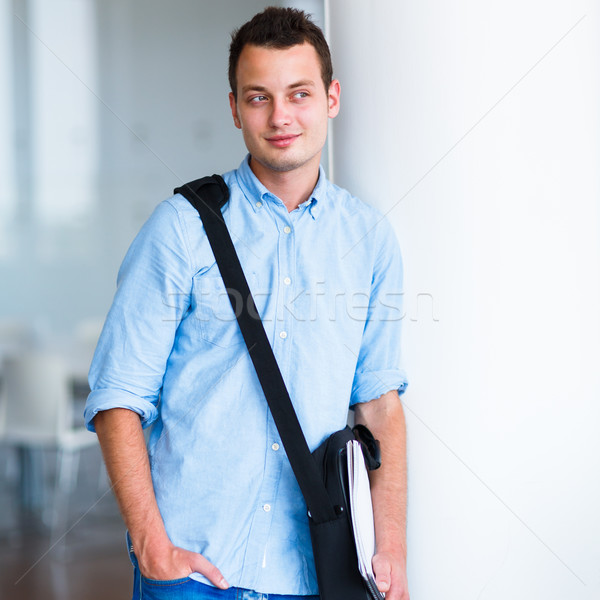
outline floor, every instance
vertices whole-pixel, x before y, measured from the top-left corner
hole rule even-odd
[[[43,516],[44,499],[41,506],[26,511],[19,504],[19,479],[18,462],[13,449],[1,448],[0,453],[0,600],[114,600],[131,598],[132,575],[124,541],[124,529],[114,498],[108,488],[108,483],[101,471],[101,459],[98,447],[87,449],[82,453],[76,490],[69,497],[66,534],[58,543],[51,545],[49,530]],[[47,498],[51,491],[53,458],[50,451],[44,451],[43,461],[46,478],[43,487],[43,497]]]

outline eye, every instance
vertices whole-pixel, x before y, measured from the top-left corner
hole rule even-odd
[[[294,98],[301,99],[308,97],[309,95],[308,93],[304,91],[299,91],[301,92],[296,92],[293,96]]]
[[[249,102],[253,104],[257,104],[263,102],[267,100],[267,97],[263,95],[258,95],[250,98],[249,97]]]

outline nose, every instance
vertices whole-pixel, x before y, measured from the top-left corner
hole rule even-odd
[[[280,128],[289,125],[292,121],[290,109],[289,105],[285,99],[273,99],[272,104],[272,108],[269,120],[271,128]]]

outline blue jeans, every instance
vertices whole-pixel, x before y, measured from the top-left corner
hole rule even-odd
[[[130,558],[134,568],[134,579],[132,600],[319,600],[319,596],[313,595],[309,596],[264,594],[241,588],[231,587],[225,590],[203,584],[188,577],[165,581],[157,581],[149,579],[141,575],[135,555],[131,549],[131,544],[128,535],[128,546]]]

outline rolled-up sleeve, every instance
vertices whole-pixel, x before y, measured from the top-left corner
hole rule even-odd
[[[157,418],[157,406],[167,361],[172,348],[177,326],[189,307],[191,294],[192,268],[186,231],[180,221],[178,212],[168,200],[159,205],[142,228],[129,249],[119,271],[116,293],[99,340],[89,373],[90,393],[87,400],[84,416],[87,429],[94,431],[93,420],[98,412],[114,408],[126,408],[139,414],[144,427],[150,425]]]
[[[366,320],[352,388],[350,405],[370,401],[391,390],[397,390],[400,395],[405,391],[408,381],[404,370],[401,365],[401,334],[403,315],[403,266],[401,252],[395,235],[388,221],[384,218],[378,224],[375,230],[376,236],[376,258],[374,265],[371,292]]]

